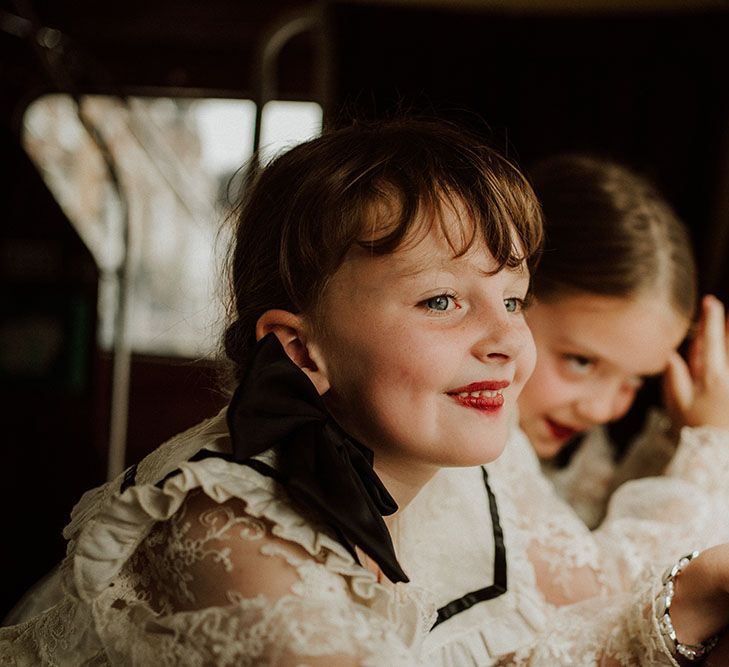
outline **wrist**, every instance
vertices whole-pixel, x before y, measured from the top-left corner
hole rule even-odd
[[[718,640],[717,633],[724,624],[720,619],[721,614],[717,617],[707,612],[702,599],[711,589],[705,590],[705,578],[695,562],[688,582],[684,576],[691,563],[700,555],[697,550],[680,559],[664,573],[662,580],[663,586],[657,598],[654,608],[664,644],[673,657],[681,664],[691,664],[703,659],[714,647]],[[690,587],[691,579],[695,579],[695,588]],[[720,627],[715,627],[718,621]]]

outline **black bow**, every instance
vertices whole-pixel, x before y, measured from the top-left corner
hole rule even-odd
[[[227,416],[235,461],[244,462],[277,444],[280,455],[277,461],[277,475],[293,500],[332,526],[352,544],[356,545],[376,561],[391,582],[409,581],[396,559],[391,537],[382,517],[397,512],[397,505],[374,471],[372,451],[350,437],[333,419],[311,381],[288,357],[275,335],[269,334],[258,343],[250,364],[230,403]]]

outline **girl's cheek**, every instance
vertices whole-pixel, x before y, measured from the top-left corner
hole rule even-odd
[[[553,395],[552,388],[554,384],[549,375],[538,363],[535,371],[529,378],[524,387],[519,399],[519,406],[522,418],[529,419],[538,415],[551,408],[552,406]]]
[[[541,350],[537,346],[536,351],[536,364],[534,376],[539,378],[544,383],[554,384],[563,382],[564,380],[561,370],[559,358],[548,351]]]
[[[510,349],[514,353],[522,374],[526,377],[530,376],[536,367],[537,359],[537,350],[534,338],[531,331],[526,324],[524,319],[520,324],[513,328],[510,334],[514,342]]]
[[[583,389],[581,383],[570,380],[564,377],[557,364],[547,363],[538,363],[537,368],[528,385],[534,400],[540,404],[542,411],[549,411],[562,408],[570,404],[580,396]]]
[[[636,396],[637,390],[633,389],[625,389],[616,403],[615,411],[615,415],[611,421],[619,419],[625,415],[628,412],[634,401]]]
[[[538,358],[537,357],[537,350],[530,333],[527,331],[525,338],[525,342],[522,349],[521,356],[521,365],[523,374],[523,378],[525,382],[531,377],[532,377],[537,369]]]

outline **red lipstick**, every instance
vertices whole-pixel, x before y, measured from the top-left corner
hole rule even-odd
[[[571,427],[565,426],[546,417],[545,421],[553,437],[560,441],[565,442],[579,433],[579,431]]]
[[[447,392],[450,395],[462,393],[467,393],[483,391],[497,391],[505,388],[510,385],[510,381],[484,381],[472,383],[466,386],[451,390]]]
[[[505,400],[501,390],[509,386],[510,381],[483,381],[469,384],[446,393],[456,401],[456,402],[466,407],[472,408],[484,412],[496,413],[503,405]]]

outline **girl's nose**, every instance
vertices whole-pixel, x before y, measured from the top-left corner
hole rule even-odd
[[[603,385],[591,387],[589,394],[577,402],[577,413],[581,419],[593,424],[605,424],[621,417],[628,411],[635,395],[635,390],[627,387],[622,384],[615,383],[608,386]]]
[[[505,313],[502,315],[498,315],[488,318],[483,318],[476,332],[476,339],[472,351],[474,355],[484,362],[491,363],[501,363],[512,360],[534,345],[531,333],[522,318],[516,318],[513,314]]]

